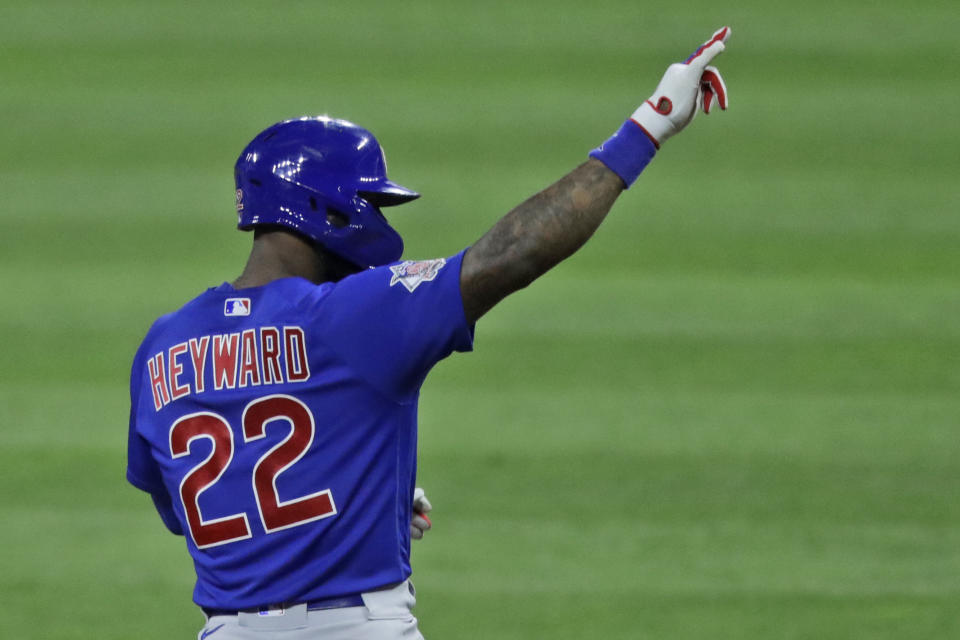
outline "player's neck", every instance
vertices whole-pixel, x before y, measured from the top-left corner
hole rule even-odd
[[[290,277],[301,277],[317,284],[334,279],[322,256],[309,241],[296,234],[280,230],[257,230],[248,261],[241,275],[232,284],[236,289],[261,286],[278,279]]]

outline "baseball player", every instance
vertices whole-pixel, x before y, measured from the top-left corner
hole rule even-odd
[[[370,132],[349,122],[324,117],[289,120],[271,126],[251,140],[236,162],[238,228],[253,231],[252,253],[240,277],[212,288],[154,323],[137,351],[132,368],[127,479],[149,494],[166,528],[185,538],[197,575],[193,598],[207,618],[199,639],[421,638],[412,609],[410,542],[429,528],[429,501],[415,485],[418,392],[432,366],[453,352],[471,350],[475,322],[508,294],[524,287],[579,248],[591,236],[621,192],[631,185],[667,139],[691,123],[698,109],[727,108],[726,88],[710,61],[723,50],[731,29],[724,27],[684,61],[670,66],[653,95],[579,167],[508,213],[472,246],[448,258],[400,262],[403,244],[380,210],[416,199],[419,194],[388,179],[381,146]]]

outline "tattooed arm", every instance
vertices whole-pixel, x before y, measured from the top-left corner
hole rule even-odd
[[[466,317],[472,324],[507,295],[524,287],[580,248],[598,227],[625,186],[622,179],[597,159],[591,158],[557,182],[516,207],[500,220],[465,253],[461,270],[461,289]]]

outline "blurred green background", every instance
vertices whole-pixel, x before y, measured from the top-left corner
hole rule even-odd
[[[255,132],[282,118],[322,112],[356,121],[375,131],[387,150],[392,177],[425,195],[391,214],[412,259],[448,255],[472,242],[511,207],[580,163],[653,90],[663,70],[724,23],[734,27],[728,50],[718,61],[731,93],[731,109],[699,119],[666,147],[584,250],[479,322],[475,354],[454,356],[431,373],[421,400],[421,480],[435,504],[434,531],[413,551],[421,627],[428,639],[519,638],[960,638],[960,90],[957,85],[959,15],[954,0],[896,2],[382,2],[0,2],[0,333],[0,502],[3,506],[0,638],[194,638],[203,618],[190,601],[193,573],[182,539],[167,534],[145,495],[124,484],[128,371],[133,352],[152,320],[206,288],[239,275],[251,237],[234,231],[232,162]]]

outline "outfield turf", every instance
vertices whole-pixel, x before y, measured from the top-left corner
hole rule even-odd
[[[455,356],[432,372],[421,396],[421,480],[435,505],[434,530],[413,551],[421,627],[428,639],[735,639],[960,638],[960,88],[956,85],[958,14],[955,2],[550,2],[35,2],[0,0],[0,332],[0,503],[3,507],[0,638],[191,638],[203,619],[189,600],[194,576],[182,539],[167,534],[145,495],[124,484],[128,371],[133,352],[152,320],[204,289],[238,275],[251,237],[234,231],[232,164],[248,138],[275,120],[313,112],[351,118],[374,130],[387,149],[392,177],[425,195],[389,216],[406,238],[408,258],[447,256],[473,241],[510,207],[575,166],[653,90],[663,70],[724,23],[734,27],[727,53],[717,60],[731,93],[731,111],[699,118],[664,150],[583,251],[479,322],[475,354]]]

